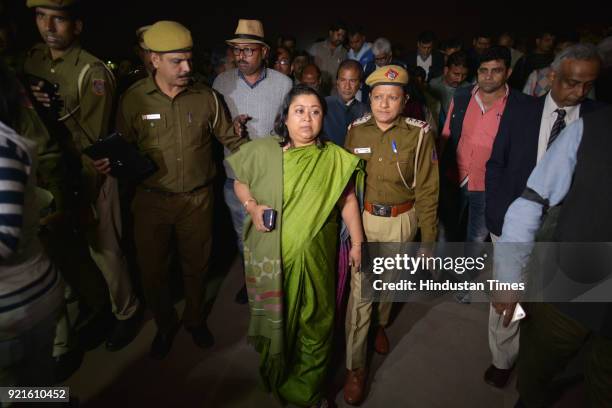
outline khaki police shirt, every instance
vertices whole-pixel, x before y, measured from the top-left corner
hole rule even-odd
[[[155,161],[159,168],[155,174],[143,182],[144,187],[159,189],[170,192],[188,192],[210,182],[214,177],[216,170],[212,155],[212,139],[213,135],[224,145],[233,151],[248,140],[235,135],[232,123],[220,97],[216,96],[211,88],[201,83],[193,83],[173,99],[163,93],[156,84],[153,77],[149,76],[130,87],[121,98],[117,119],[117,127],[127,140],[136,143],[140,151],[148,155]]]
[[[101,61],[81,48],[76,42],[61,58],[53,60],[48,47],[43,44],[36,45],[28,53],[24,68],[26,74],[34,75],[53,83],[59,84],[58,92],[64,104],[60,112],[61,121],[66,125],[72,135],[75,147],[80,151],[102,137],[108,136],[115,91],[115,80],[112,74]],[[79,93],[79,83],[81,84]]]
[[[374,118],[368,115],[353,123],[349,129],[345,144],[346,149],[366,161],[366,179],[365,200],[371,203],[387,205],[397,205],[411,200],[415,200],[415,208],[423,242],[434,242],[437,234],[437,213],[439,182],[437,158],[434,143],[434,136],[425,122],[399,116],[392,127],[383,132],[376,124]],[[417,164],[416,187],[412,189],[414,178],[415,160],[418,141],[421,131],[423,136]],[[397,153],[393,152],[392,141],[396,141]],[[401,172],[408,187],[403,182],[397,167]]]

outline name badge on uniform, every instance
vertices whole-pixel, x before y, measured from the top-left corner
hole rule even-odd
[[[157,120],[161,119],[161,115],[159,114],[148,114],[146,115],[142,115],[142,120]]]
[[[371,148],[369,147],[363,147],[359,148],[355,148],[354,151],[355,154],[367,154],[371,153]]]

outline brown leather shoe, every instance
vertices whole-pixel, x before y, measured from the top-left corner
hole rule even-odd
[[[379,354],[385,355],[389,353],[390,348],[389,341],[387,337],[383,326],[378,326],[377,330],[375,342],[375,351]]]
[[[484,377],[484,381],[488,384],[495,387],[499,388],[503,388],[507,384],[512,372],[514,367],[507,369],[500,369],[494,366],[495,365],[490,365],[485,372]]]
[[[347,373],[344,388],[344,399],[348,404],[353,405],[358,405],[362,403],[365,395],[365,388],[366,372],[365,368],[359,368],[354,370],[347,370]]]

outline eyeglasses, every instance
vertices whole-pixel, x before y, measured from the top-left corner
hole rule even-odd
[[[239,56],[242,52],[247,57],[251,57],[255,51],[259,50],[259,48],[254,48],[246,47],[244,48],[232,47],[232,51],[235,56]]]
[[[275,64],[284,65],[288,65],[290,64],[289,60],[284,59],[282,60],[277,60],[276,59]]]

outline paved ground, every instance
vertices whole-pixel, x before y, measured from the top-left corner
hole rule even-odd
[[[234,294],[240,284],[238,266],[234,263],[225,279],[216,279],[219,288],[218,297],[210,313],[209,325],[216,338],[216,346],[203,352],[194,345],[189,334],[182,330],[177,337],[170,355],[162,362],[150,360],[147,355],[155,329],[150,317],[135,341],[126,348],[116,353],[109,353],[102,347],[88,353],[80,370],[67,381],[72,393],[78,396],[84,407],[139,407],[143,406],[202,407],[279,407],[273,399],[258,388],[257,355],[246,343],[245,336],[248,320],[248,309],[233,302]],[[486,334],[487,304],[461,305],[443,297],[434,303],[396,304],[396,317],[388,332],[393,349],[387,357],[373,356],[371,362],[369,395],[362,407],[384,407],[513,407],[516,397],[514,381],[504,390],[493,389],[482,381],[482,373],[489,363],[489,354]],[[341,350],[333,356],[337,362],[330,390],[339,407],[344,407],[341,391],[344,373],[342,364],[344,357]],[[579,407],[579,395],[558,406]]]

